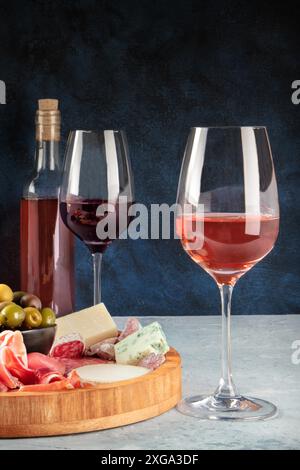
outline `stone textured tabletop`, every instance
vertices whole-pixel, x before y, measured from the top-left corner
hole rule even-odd
[[[164,449],[175,449],[179,450],[198,449],[300,449],[300,366],[292,363],[292,343],[296,340],[300,340],[300,315],[278,316],[234,316],[232,323],[233,347],[233,366],[234,378],[240,392],[270,400],[278,406],[279,414],[277,418],[262,422],[224,422],[204,421],[181,415],[174,409],[161,416],[144,422],[115,429],[83,434],[58,437],[17,439],[0,439],[0,449]],[[183,362],[183,387],[184,395],[211,392],[216,386],[219,378],[220,364],[220,317],[159,317],[170,343],[181,353]],[[143,317],[143,324],[150,323],[154,318]],[[118,325],[122,326],[125,318],[117,318]]]

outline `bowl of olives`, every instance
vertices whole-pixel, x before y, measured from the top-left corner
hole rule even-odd
[[[50,351],[54,341],[56,330],[56,326],[33,330],[27,330],[21,331],[22,335],[23,335],[24,343],[26,347],[27,353],[34,352],[38,352],[47,355]]]
[[[22,333],[27,352],[40,352],[44,354],[48,354],[54,341],[56,328],[56,316],[53,310],[48,307],[43,308],[41,301],[37,296],[23,291],[19,291],[13,292],[10,287],[4,284],[0,284],[0,331],[10,329],[14,330],[18,329]]]

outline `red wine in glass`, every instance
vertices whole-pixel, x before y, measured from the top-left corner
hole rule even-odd
[[[123,131],[115,130],[102,130],[98,131],[86,130],[71,131],[67,144],[62,182],[59,196],[61,217],[64,223],[90,250],[93,260],[94,282],[94,305],[101,303],[101,271],[102,255],[114,239],[119,238],[126,231],[131,219],[128,215],[128,209],[133,204],[134,198],[133,179],[130,162],[126,135]]]
[[[268,215],[253,215],[222,213],[206,213],[203,217],[195,215],[184,215],[177,218],[176,223],[177,233],[181,240],[184,249],[195,262],[201,266],[220,284],[235,284],[236,280],[240,277],[271,251],[277,238],[279,227],[279,217]]]
[[[79,239],[83,241],[92,253],[103,253],[113,240],[118,239],[127,228],[130,222],[130,218],[128,212],[131,203],[116,203],[112,204],[107,201],[101,200],[79,200],[77,199],[72,201],[60,203],[60,213],[65,224]],[[107,226],[106,236],[103,238],[99,238],[99,231],[97,234],[97,226],[104,219]],[[111,229],[108,228],[111,223]]]

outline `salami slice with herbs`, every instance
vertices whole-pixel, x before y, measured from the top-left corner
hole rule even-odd
[[[124,339],[128,336],[134,333],[142,328],[142,327],[138,319],[134,317],[129,317],[126,322],[125,326],[118,338],[118,341],[122,341]]]
[[[50,352],[50,356],[58,358],[79,358],[83,356],[85,348],[85,345],[83,339],[79,333],[73,333],[59,338],[55,342]]]
[[[107,360],[115,360],[115,356],[114,345],[117,341],[116,337],[112,338],[109,338],[102,341],[91,346],[85,351],[85,355],[88,356],[97,356],[102,359]]]
[[[156,369],[165,362],[165,356],[162,354],[161,354],[152,353],[147,356],[146,355],[143,359],[142,358],[138,364],[138,366],[148,368],[152,370],[154,370]]]

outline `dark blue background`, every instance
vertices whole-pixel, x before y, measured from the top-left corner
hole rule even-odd
[[[279,182],[281,209],[281,231],[279,240],[273,252],[238,283],[233,302],[234,312],[240,314],[271,314],[298,313],[300,304],[299,209],[299,155],[300,147],[299,120],[300,108],[291,103],[291,81],[299,79],[298,16],[291,3],[285,2],[280,6],[267,2],[256,5],[252,2],[220,2],[152,0],[114,1],[25,1],[0,1],[0,78],[7,84],[7,104],[0,106],[0,280],[17,288],[19,272],[18,247],[19,229],[18,206],[22,188],[33,162],[34,142],[34,111],[39,97],[58,97],[61,101],[64,137],[70,128],[123,128],[127,130],[136,187],[136,200],[146,203],[174,202],[183,151],[189,127],[199,125],[266,125],[269,130]],[[171,315],[218,314],[219,310],[218,291],[212,279],[194,264],[183,251],[178,241],[118,241],[111,246],[104,256],[103,275],[104,301],[113,314]],[[84,247],[78,244],[77,277],[77,306],[86,306],[92,302],[92,271],[90,255]]]

